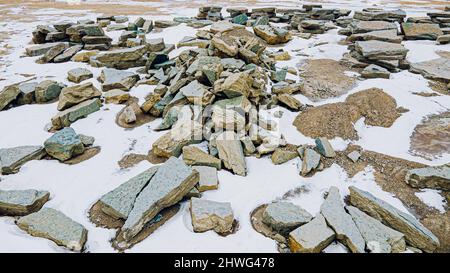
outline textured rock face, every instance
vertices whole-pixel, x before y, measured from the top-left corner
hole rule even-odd
[[[426,78],[443,81],[449,84],[450,80],[450,59],[444,58],[440,58],[432,60],[416,63],[412,63],[410,66],[410,72],[417,73],[422,75]]]
[[[254,33],[259,37],[266,41],[269,44],[273,45],[288,42],[291,38],[291,34],[287,30],[280,28],[273,27],[268,25],[258,25],[254,27],[253,26]]]
[[[62,43],[45,43],[47,44],[42,44],[30,46],[31,47],[26,48],[26,54],[31,57],[33,57],[43,55],[48,51],[56,46]]]
[[[271,157],[272,162],[277,165],[282,164],[286,162],[299,156],[299,155],[297,151],[297,147],[294,145],[289,144],[285,146],[287,147],[280,147],[276,149],[273,153]]]
[[[333,97],[337,97],[346,93],[354,87],[356,83],[356,79],[348,76],[344,73],[349,69],[347,67],[342,65],[337,61],[329,59],[319,59],[315,60],[309,60],[301,64],[299,68],[299,74],[304,80],[303,85],[301,88],[302,94],[314,101],[318,101]]]
[[[21,216],[29,214],[38,211],[49,199],[50,193],[46,191],[41,191],[35,190],[29,189],[31,190],[18,190],[4,191],[0,190],[0,215],[17,216]]]
[[[413,187],[422,188],[432,188],[446,191],[450,190],[450,167],[445,165],[441,166],[438,166],[422,168],[414,169],[408,171],[405,178],[406,183],[407,183]]]
[[[45,103],[51,101],[59,97],[61,91],[64,86],[54,81],[48,80],[46,80],[41,82],[36,86],[35,94],[37,103]]]
[[[102,91],[106,91],[114,89],[118,89],[126,91],[130,90],[136,83],[139,79],[138,75],[132,72],[113,69],[103,69],[99,78],[102,83]]]
[[[374,40],[383,41],[387,42],[396,43],[401,43],[402,39],[402,37],[398,35],[397,34],[397,29],[390,29],[388,30],[382,30],[372,31],[364,33],[353,34],[348,37],[347,40],[350,41],[358,41],[365,40],[363,41]]]
[[[104,100],[105,98],[105,103],[109,103],[120,104],[125,102],[129,100],[130,98],[130,94],[127,92],[123,91],[119,89],[114,89],[103,93]]]
[[[56,116],[52,118],[51,122],[52,122],[53,129],[57,130],[68,126],[77,120],[88,116],[90,114],[99,110],[101,106],[101,102],[99,98],[95,98],[83,102],[79,104],[60,112]]]
[[[233,212],[230,203],[225,203],[206,200],[193,197],[195,198],[191,198],[190,205],[191,217],[192,221],[192,225],[195,232],[204,232],[209,230],[213,230],[218,234],[230,232],[232,230],[234,218]]]
[[[299,227],[293,231],[289,233],[289,246],[290,250],[294,253],[319,253],[333,241],[335,237],[335,233],[332,229],[328,227],[324,217],[319,213],[313,220],[306,224]]]
[[[353,21],[350,25],[350,27],[352,31],[352,33],[364,33],[373,31],[388,30],[397,30],[397,25],[394,23],[382,21]]]
[[[278,232],[282,234],[286,234],[290,232],[300,226],[307,223],[312,220],[313,216],[305,210],[298,206],[288,202],[275,202],[277,203],[272,203],[267,206],[263,213],[262,220],[265,224],[269,226]]]
[[[241,143],[239,139],[235,133],[231,131],[225,131],[218,136],[216,140],[217,147],[218,153],[219,158],[223,161],[225,168],[232,170],[235,174],[243,176],[247,175],[246,174],[246,165],[243,150]]]
[[[331,144],[327,139],[323,137],[320,137],[315,139],[316,147],[317,149],[323,156],[331,158],[336,156],[336,154]]]
[[[443,35],[443,33],[438,24],[434,24],[414,23],[402,23],[401,26],[403,32],[405,36],[405,39],[410,40],[436,40],[438,36]]]
[[[35,102],[35,91],[38,84],[37,82],[25,82],[18,85],[18,88],[20,92],[18,96],[17,97],[16,103],[19,105],[30,104],[34,102]]]
[[[376,197],[369,193],[352,186],[353,187],[349,187],[350,191],[350,200],[351,204],[378,220],[392,228],[404,234],[405,236],[406,242],[412,246],[419,248],[427,252],[433,252],[439,245],[439,241],[434,234],[433,234],[418,221],[413,217],[400,211],[391,205]]]
[[[10,174],[18,172],[21,166],[27,162],[31,160],[39,159],[43,157],[45,153],[42,146],[22,146],[18,147],[0,149],[0,173],[4,175],[6,174]]]
[[[380,41],[372,40],[370,41],[356,41],[355,46],[356,50],[365,58],[372,60],[401,60],[405,58],[408,51],[403,45],[395,43],[391,43]]]
[[[76,105],[84,101],[101,96],[101,92],[90,82],[87,83],[63,88],[59,96],[59,100],[57,110],[61,111]]]
[[[56,133],[51,137],[45,141],[44,146],[47,153],[51,156],[61,161],[64,161],[69,159],[84,152],[84,146],[79,137],[72,128],[68,127],[61,130]]]
[[[182,150],[183,159],[187,165],[196,166],[198,165],[203,166],[208,166],[213,167],[217,169],[221,169],[221,160],[207,153],[196,147],[192,146],[185,146]]]
[[[330,187],[328,195],[323,203],[321,207],[321,213],[324,217],[328,225],[335,231],[337,239],[349,247],[350,250],[354,253],[365,253],[365,242],[359,231],[357,227],[353,221],[351,216],[347,214],[344,208],[338,188],[334,187]]]
[[[60,55],[56,56],[53,60],[54,63],[60,63],[68,61],[72,58],[75,54],[83,49],[83,45],[74,45],[64,50]]]
[[[170,131],[159,138],[152,144],[153,151],[156,155],[167,158],[171,156],[179,156],[182,152],[182,148],[190,144],[197,143],[201,140],[202,132],[202,127],[199,123],[195,122],[185,122],[173,127]]]
[[[68,80],[75,83],[80,83],[80,82],[93,77],[93,75],[91,71],[87,69],[83,68],[76,68],[69,71],[68,72]]]
[[[386,69],[377,65],[372,64],[368,66],[361,72],[361,76],[365,78],[382,78],[389,79],[390,77],[390,72]]]
[[[201,105],[205,106],[211,104],[215,97],[215,96],[212,92],[208,91],[207,87],[201,84],[197,81],[196,80],[191,82],[187,85],[181,88],[180,91],[187,98],[190,103],[197,105]]]
[[[49,208],[44,208],[39,211],[20,218],[17,222],[17,226],[33,236],[45,238],[55,242],[56,244],[67,248],[74,251],[82,251],[87,238],[88,231],[80,224],[69,218],[59,211]]]
[[[133,208],[130,212],[128,217],[122,228],[120,236],[126,240],[130,239],[140,232],[146,223],[152,219],[163,209],[179,202],[199,181],[199,176],[198,172],[189,167],[180,159],[171,157],[160,167],[147,185],[136,198]]]
[[[201,193],[202,192],[210,190],[214,190],[218,189],[218,184],[219,184],[217,172],[217,169],[213,167],[203,166],[193,166],[192,168],[195,170],[199,173],[199,178],[198,189]]]
[[[357,208],[350,206],[345,207],[351,216],[366,243],[366,246],[371,253],[399,253],[405,251],[406,244],[404,238],[403,234],[384,225],[379,221],[371,217]]]
[[[116,219],[127,219],[129,214],[133,207],[136,198],[142,190],[148,183],[157,171],[159,167],[155,166],[147,170],[132,178],[115,189],[102,196],[99,201],[101,205],[101,210],[108,215]]]
[[[127,61],[134,61],[140,59],[147,51],[147,47],[144,45],[136,47],[130,48],[117,50],[108,52],[104,52],[99,54],[94,57],[96,61],[97,61],[107,66],[110,64]]]
[[[20,91],[16,83],[13,85],[7,86],[0,91],[0,111],[2,110],[10,103],[15,99],[17,98],[17,97],[20,93]]]

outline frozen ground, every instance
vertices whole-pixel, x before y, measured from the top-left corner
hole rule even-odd
[[[300,205],[312,214],[318,213],[324,192],[331,186],[337,186],[343,194],[348,194],[348,186],[355,185],[385,200],[403,211],[409,212],[396,197],[382,190],[375,182],[373,170],[369,167],[352,178],[348,177],[342,168],[335,165],[309,178],[299,176],[295,159],[285,164],[276,166],[269,159],[249,157],[247,161],[248,173],[246,177],[237,176],[225,171],[219,171],[219,190],[205,192],[203,197],[210,200],[231,202],[236,217],[240,224],[239,232],[223,238],[212,231],[204,233],[193,233],[187,203],[183,204],[179,213],[149,237],[128,252],[276,252],[275,242],[254,231],[250,222],[250,212],[258,206],[282,197],[286,192],[298,188],[308,189],[290,200]],[[51,192],[51,200],[44,205],[61,211],[88,229],[87,252],[113,252],[109,241],[116,231],[95,227],[87,218],[88,210],[99,197],[151,166],[150,162],[143,162],[129,169],[121,170],[117,163],[123,156],[131,152],[146,154],[155,140],[163,133],[152,131],[159,124],[157,120],[132,130],[123,129],[114,122],[117,113],[123,107],[109,104],[87,118],[76,122],[71,126],[79,133],[94,136],[97,144],[102,148],[100,154],[80,164],[72,166],[61,164],[55,160],[32,161],[24,165],[16,175],[0,176],[0,190],[34,188]],[[361,146],[365,149],[431,165],[438,165],[450,162],[450,153],[431,161],[409,154],[409,138],[415,126],[427,115],[450,110],[450,96],[424,97],[411,94],[415,92],[432,92],[423,76],[404,71],[393,75],[390,80],[376,79],[363,81],[345,96],[315,103],[300,94],[296,97],[305,103],[314,105],[342,101],[350,94],[371,87],[379,87],[396,99],[398,105],[411,110],[397,119],[393,126],[388,128],[366,126],[361,119],[355,125],[361,138],[353,143]],[[38,81],[49,78],[69,84],[66,79],[67,71],[77,67],[85,67],[93,71],[95,80],[101,70],[82,63],[47,64],[37,65],[34,58],[22,56],[31,39],[31,31],[36,26],[66,19],[74,20],[72,16],[81,13],[82,17],[94,19],[100,13],[47,8],[34,10],[35,20],[31,22],[9,21],[0,22],[0,32],[9,33],[9,37],[0,44],[3,48],[7,44],[8,54],[1,56],[0,75],[0,87],[26,79],[22,74],[34,74]],[[44,128],[57,111],[55,103],[44,105],[27,105],[0,112],[0,148],[26,145],[40,145],[51,135]],[[15,225],[12,217],[0,217],[0,252],[61,252],[66,251],[49,240],[29,236]],[[340,59],[347,47],[337,44],[341,37],[333,30],[308,40],[295,38],[284,47],[289,51],[301,49],[313,58],[323,58]],[[408,59],[414,62],[436,58],[436,50],[450,51],[450,46],[437,46],[432,42],[408,42],[404,45],[411,50],[408,54]],[[284,113],[279,127],[289,143],[298,144],[313,144],[313,139],[301,135],[292,124],[297,113],[283,109]],[[184,37],[195,34],[195,30],[182,24],[159,33],[149,33],[146,38],[164,37],[166,43],[175,43]],[[444,213],[445,202],[438,191],[427,190],[417,194],[424,203]],[[171,12],[171,16],[194,16],[197,8],[179,10],[163,1],[162,5]],[[336,6],[357,9],[368,4],[357,1],[334,0],[329,2],[331,7]],[[131,94],[142,100],[154,86],[143,85],[131,89]],[[431,8],[419,5],[405,8],[411,14],[422,15]],[[342,150],[351,142],[335,138],[332,143],[335,148]],[[295,57],[287,62],[279,62],[279,66],[294,66],[302,57]],[[293,7],[298,1],[277,1],[280,5]],[[328,251],[342,251],[342,246],[336,244],[329,247]],[[8,7],[12,13],[21,14],[21,7]],[[142,1],[141,5],[156,5],[160,2]],[[258,5],[275,5],[270,1],[258,1]],[[116,40],[121,32],[108,32]],[[185,48],[171,52],[172,57]],[[162,19],[168,16],[153,16],[154,19]],[[329,42],[320,46],[312,46],[322,42]],[[382,3],[387,1],[365,1]],[[388,5],[397,6],[397,2]],[[99,82],[93,81],[99,88]],[[193,1],[202,3],[207,1]]]

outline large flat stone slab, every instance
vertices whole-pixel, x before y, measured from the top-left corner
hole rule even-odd
[[[420,74],[426,78],[443,81],[449,84],[450,80],[450,59],[446,58],[438,58],[433,60],[416,63],[410,63],[410,70],[411,72]]]
[[[179,202],[199,181],[199,173],[185,164],[183,160],[171,157],[159,168],[148,184],[141,192],[137,198],[131,211],[121,230],[120,237],[126,240],[130,239],[141,231],[145,224],[152,219],[163,209]]]
[[[353,220],[351,216],[347,214],[344,208],[339,191],[337,187],[330,187],[328,194],[325,200],[321,206],[321,213],[324,217],[328,225],[334,230],[336,234],[336,238],[348,247],[354,253],[365,253],[365,242]]]
[[[351,216],[366,243],[366,248],[372,253],[399,253],[405,251],[406,245],[403,234],[382,224],[381,222],[376,219],[371,217],[357,208],[352,206],[347,206],[346,208],[348,212]]]
[[[352,186],[350,188],[350,203],[354,206],[365,212],[371,216],[392,228],[404,234],[407,243],[424,251],[429,252],[433,252],[439,245],[439,239],[425,227],[415,218],[397,209],[388,203],[374,196],[368,192],[359,189]]]
[[[243,150],[241,142],[237,136],[233,131],[226,131],[217,136],[216,142],[218,153],[219,158],[222,160],[225,167],[226,168],[233,171],[236,175],[246,176],[246,164]]]
[[[56,116],[52,118],[51,123],[52,121],[52,129],[57,130],[68,126],[79,119],[87,117],[90,114],[99,110],[102,105],[101,100],[97,98],[94,98],[80,103],[63,111],[59,112]]]
[[[230,203],[224,202],[218,202],[192,197],[190,203],[190,208],[192,223],[193,228],[195,232],[204,232],[209,230],[213,230],[217,233],[221,234],[225,234],[231,232],[233,227],[234,216],[232,208]]]
[[[335,237],[335,233],[332,229],[328,227],[324,217],[319,213],[313,220],[306,224],[299,227],[290,233],[289,234],[289,246],[290,250],[294,253],[319,253],[325,248],[333,241]]]
[[[431,188],[440,190],[449,191],[450,189],[450,167],[445,165],[441,166],[437,166],[421,168],[414,169],[408,170],[405,179],[406,183],[407,183],[413,187],[422,188]]]
[[[20,147],[6,148],[0,149],[0,173],[5,175],[6,174],[10,174],[18,172],[22,165],[31,160],[39,159],[43,157],[45,153],[42,146],[18,146]]]
[[[262,222],[281,234],[286,234],[290,232],[300,226],[307,223],[312,220],[313,216],[301,207],[289,202],[275,202],[268,205],[265,209],[262,216]]]
[[[87,238],[88,231],[80,224],[74,221],[62,213],[52,208],[44,208],[39,211],[20,218],[17,222],[18,227],[22,229],[31,235],[36,237],[40,237],[48,239],[54,242],[58,245],[63,246],[74,251],[82,251]]]
[[[0,215],[17,216],[21,216],[29,214],[38,211],[49,199],[50,193],[46,191],[41,191],[30,189],[28,190],[16,190],[6,191],[0,190]]]

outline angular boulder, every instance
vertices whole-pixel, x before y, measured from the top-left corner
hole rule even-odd
[[[90,114],[99,110],[102,105],[100,99],[94,98],[80,103],[63,111],[60,112],[55,116],[51,119],[52,129],[57,130],[68,126],[79,119],[87,117]]]
[[[408,170],[405,179],[406,183],[413,187],[418,188],[431,188],[440,190],[449,191],[450,189],[450,167],[446,165],[436,166],[431,167],[419,168]]]
[[[84,146],[79,137],[75,132],[73,128],[67,127],[57,132],[52,136],[44,142],[44,146],[47,153],[51,156],[61,161],[64,161],[69,159],[84,152]]]
[[[333,241],[335,237],[335,233],[332,229],[328,227],[324,217],[319,213],[315,218],[308,223],[301,226],[289,233],[289,247],[292,253],[319,253],[325,248]]]
[[[296,205],[289,202],[276,202],[268,205],[264,211],[262,217],[262,222],[281,234],[287,234],[298,227],[311,221],[313,217],[312,215],[302,208]]]
[[[199,179],[198,188],[199,192],[202,192],[210,190],[214,190],[218,189],[218,185],[219,181],[218,180],[217,169],[213,167],[205,166],[193,166],[192,168],[198,172],[199,174]]]
[[[246,176],[246,165],[242,145],[239,139],[236,134],[232,131],[225,131],[217,136],[216,142],[218,153],[219,158],[223,161],[224,167],[231,170],[237,175]]]
[[[209,230],[213,230],[217,233],[221,234],[225,234],[231,232],[233,228],[234,216],[232,208],[230,203],[218,202],[207,200],[202,199],[193,197],[190,201],[190,208],[193,230],[196,232],[205,232]]]
[[[101,96],[101,92],[91,83],[93,82],[88,82],[88,83],[62,88],[59,98],[57,109],[61,111],[76,105],[82,102],[93,98],[97,98]]]
[[[184,162],[188,165],[195,166],[206,166],[213,167],[219,170],[221,169],[221,160],[213,156],[194,146],[186,146],[182,148],[182,154]]]
[[[28,190],[16,190],[6,191],[0,190],[0,215],[13,216],[23,216],[28,214],[33,213],[41,209],[44,204],[49,200],[50,193],[46,191],[41,191],[30,189]]]
[[[129,91],[136,83],[139,79],[139,75],[132,72],[106,68],[102,70],[99,80],[102,84],[102,91],[108,91],[114,89],[119,89],[125,91]]]
[[[23,165],[27,162],[31,160],[41,159],[45,155],[45,151],[44,151],[42,146],[18,146],[20,147],[6,148],[0,149],[0,173],[4,175],[9,174],[17,173],[21,167]]]

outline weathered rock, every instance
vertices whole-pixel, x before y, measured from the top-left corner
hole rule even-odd
[[[234,110],[220,107],[215,106],[217,107],[213,107],[213,112],[211,117],[211,121],[213,122],[215,130],[236,130],[237,132],[241,132],[245,130],[246,121],[245,120],[245,113],[240,113]]]
[[[290,32],[287,30],[280,28],[272,27],[268,25],[258,25],[254,27],[253,26],[254,33],[259,37],[266,41],[269,44],[273,45],[287,42],[292,39]]]
[[[380,30],[354,34],[350,35],[347,39],[349,41],[358,41],[365,40],[363,41],[374,40],[383,41],[387,42],[396,43],[400,43],[403,39],[401,36],[397,35],[397,29],[391,29],[387,30]]]
[[[129,48],[111,51],[100,53],[90,58],[91,65],[95,64],[95,66],[103,66],[110,67],[119,68],[121,64],[130,63],[134,64],[138,62],[138,60],[142,59],[143,55],[147,52],[147,46],[145,45]]]
[[[443,33],[438,24],[433,24],[413,23],[402,23],[401,26],[402,31],[406,40],[436,40],[438,36],[443,35]]]
[[[110,37],[106,36],[84,36],[82,39],[83,42],[88,45],[102,44],[109,45],[112,41],[112,39]]]
[[[323,137],[320,137],[315,139],[316,147],[317,149],[323,156],[331,158],[336,156],[336,154],[331,144],[327,139]]]
[[[87,117],[90,114],[99,110],[102,105],[100,99],[94,98],[83,102],[79,104],[60,112],[51,120],[53,128],[51,129],[57,130],[69,126],[74,122],[79,119]]]
[[[186,146],[182,148],[183,159],[187,165],[196,166],[208,166],[213,167],[219,170],[221,169],[221,160],[209,154],[194,146]]]
[[[158,169],[160,167],[156,166],[150,168],[125,182],[118,187],[102,196],[99,201],[100,207],[103,212],[108,215],[116,219],[122,219],[126,220],[129,214],[133,208],[136,198],[140,193],[147,185]]]
[[[129,100],[130,99],[130,95],[129,93],[119,89],[113,89],[109,91],[103,93],[103,98],[105,99],[105,103],[109,103],[120,104],[125,102]]]
[[[87,235],[88,231],[80,224],[74,221],[62,213],[52,208],[44,208],[39,211],[20,218],[17,222],[18,227],[24,230],[31,235],[48,239],[54,242],[58,245],[66,247],[71,250],[76,251],[82,251],[85,243],[87,240]]]
[[[282,164],[299,156],[297,151],[297,147],[295,145],[289,144],[284,147],[280,147],[275,149],[275,150],[272,154],[271,159],[274,164],[279,165],[277,164]]]
[[[58,44],[54,46],[47,51],[45,53],[38,61],[40,63],[47,63],[53,61],[57,56],[61,54],[66,50],[68,45],[65,43],[58,43]]]
[[[287,234],[298,227],[311,221],[313,217],[312,215],[302,208],[298,206],[288,202],[277,202],[267,205],[267,206],[263,213],[262,220],[265,224],[269,226],[276,231],[282,234]]]
[[[82,134],[78,134],[79,137],[81,141],[85,147],[90,146],[92,146],[94,144],[95,140],[95,138],[91,136],[89,136]]]
[[[299,227],[293,231],[289,233],[289,247],[292,253],[319,253],[325,248],[333,241],[335,237],[335,233],[332,229],[328,227],[324,217],[319,213],[313,220],[306,224]]]
[[[368,66],[361,72],[361,76],[365,78],[382,78],[389,79],[390,77],[390,73],[387,69],[377,65],[373,64],[372,64]]]
[[[144,32],[144,33],[148,33],[152,31],[154,26],[153,21],[151,20],[145,20],[145,22],[143,24],[142,28]]]
[[[391,205],[367,192],[352,186],[350,188],[350,203],[354,206],[365,212],[371,216],[392,228],[404,234],[407,243],[412,246],[417,247],[427,252],[433,252],[439,245],[439,241],[434,234],[433,234],[418,221],[414,217],[400,211]]]
[[[0,149],[0,173],[4,175],[18,172],[22,165],[23,165],[29,161],[42,158],[45,154],[42,146],[18,146],[20,147],[6,148]]]
[[[351,216],[347,214],[344,208],[338,188],[334,187],[330,187],[328,194],[325,200],[321,206],[321,213],[324,217],[328,225],[334,230],[336,234],[336,238],[348,247],[354,253],[365,253],[365,242],[353,220]]]
[[[129,124],[134,122],[138,119],[137,118],[136,114],[131,106],[126,106],[124,110],[121,115],[121,117],[124,121],[125,123]]]
[[[68,80],[75,83],[79,83],[85,80],[92,78],[93,76],[92,72],[90,70],[83,68],[74,68],[76,69],[69,70],[68,73]]]
[[[71,59],[71,61],[80,62],[89,62],[91,57],[92,57],[98,54],[98,51],[83,51],[76,53]]]
[[[337,97],[346,93],[356,85],[356,78],[347,76],[345,73],[348,69],[347,67],[334,60],[328,59],[319,59],[315,60],[309,60],[303,63],[299,67],[299,76],[304,79],[301,89],[303,94],[310,99],[314,101],[318,101],[332,97]]]
[[[56,56],[53,60],[54,63],[60,63],[69,61],[74,55],[83,49],[83,45],[74,45],[64,50],[60,55]]]
[[[372,21],[376,21],[381,20],[391,22],[399,21],[397,22],[403,22],[405,17],[406,17],[406,12],[400,9],[394,10],[385,10],[378,8],[367,8],[360,11],[355,11],[354,17],[353,18],[357,20]]]
[[[86,83],[63,88],[59,96],[59,100],[57,110],[61,111],[76,105],[84,101],[94,98],[101,97],[101,92],[90,82]]]
[[[397,25],[394,23],[382,21],[358,21],[354,20],[349,26],[352,31],[353,34],[358,33],[364,33],[373,31],[388,30],[397,30]]]
[[[175,26],[179,25],[179,23],[174,21],[168,20],[155,20],[154,22],[154,26],[158,28],[166,28]]]
[[[406,183],[407,183],[413,187],[420,188],[430,188],[447,191],[450,190],[450,167],[445,165],[437,166],[421,168],[414,169],[408,170],[405,179]]]
[[[391,43],[380,41],[372,40],[370,41],[356,41],[355,46],[356,50],[365,58],[372,60],[400,60],[405,58],[408,51],[403,45],[395,43]]]
[[[372,253],[399,253],[405,251],[406,244],[403,234],[382,224],[381,222],[371,217],[357,208],[352,206],[347,206],[346,209],[351,216],[359,231],[364,239],[366,243],[366,248]]]
[[[243,151],[241,143],[239,139],[236,134],[232,131],[225,131],[217,136],[216,142],[218,153],[219,158],[223,161],[225,168],[232,170],[236,175],[246,176],[246,165]]]
[[[418,73],[422,75],[426,78],[443,81],[450,84],[450,59],[446,58],[438,58],[432,60],[416,63],[411,63],[410,67],[410,71],[414,73]]]
[[[199,123],[195,122],[185,122],[173,127],[170,131],[162,136],[153,143],[153,151],[156,155],[167,158],[173,156],[178,156],[182,153],[182,148],[187,145],[200,142],[202,139],[202,127]]]
[[[276,96],[280,104],[285,106],[291,110],[294,111],[299,111],[302,106],[303,106],[302,103],[292,96],[288,94],[280,94]]]
[[[449,44],[450,42],[450,33],[448,33],[444,35],[440,35],[437,39],[437,42],[440,44]]]
[[[245,27],[243,26],[238,24],[234,24],[226,21],[220,21],[213,23],[210,28],[210,32],[214,33],[213,34],[226,32],[237,29],[242,29]]]
[[[4,87],[0,92],[0,111],[4,109],[5,109],[5,107],[9,105],[12,101],[16,99],[20,93],[20,91],[18,87],[18,84],[14,84]]]
[[[66,86],[64,85],[51,80],[44,80],[37,85],[35,91],[36,102],[39,103],[45,103],[53,100],[59,97],[61,90]]]
[[[99,80],[102,84],[102,91],[108,91],[114,89],[119,89],[125,91],[129,91],[136,83],[139,79],[139,75],[129,71],[124,71],[113,69],[106,68],[102,70]]]
[[[20,84],[16,87],[18,88],[20,92],[16,99],[16,103],[19,105],[30,104],[35,102],[36,101],[35,94],[36,88],[38,84],[37,82],[25,82]]]
[[[26,48],[26,54],[31,57],[33,57],[43,55],[49,51],[51,49],[55,47],[60,46],[60,44],[65,44],[63,43],[48,43],[44,44],[34,45]]]
[[[308,148],[304,150],[303,155],[301,155],[302,161],[302,165],[300,173],[302,176],[306,175],[319,166],[320,160],[320,155],[316,152],[313,150],[309,148]]]
[[[36,212],[41,209],[44,204],[49,200],[50,193],[46,191],[41,191],[31,189],[27,190],[16,190],[6,191],[0,190],[0,215],[15,216],[21,216]]]
[[[192,168],[195,170],[199,173],[199,178],[198,189],[201,193],[202,192],[210,190],[214,190],[218,189],[218,185],[219,183],[217,173],[217,169],[213,167],[205,166],[193,166]]]
[[[357,151],[353,151],[351,152],[348,154],[347,153],[347,157],[353,161],[355,164],[361,156],[361,154]]]
[[[232,231],[234,218],[233,212],[230,203],[226,203],[218,202],[196,198],[191,198],[190,203],[190,208],[192,221],[192,225],[195,232],[204,232],[209,230],[213,230],[217,233],[222,234],[227,233]]]
[[[233,57],[237,55],[239,51],[239,47],[237,41],[231,37],[223,36],[214,36],[211,41],[211,43],[214,47],[216,49],[228,56]]]
[[[44,142],[44,147],[47,153],[51,156],[61,161],[64,161],[69,159],[84,152],[84,146],[79,137],[75,132],[75,130],[69,127],[67,127],[57,132],[52,136]]]
[[[172,157],[162,165],[158,169],[146,187],[140,193],[135,200],[134,205],[127,218],[118,237],[128,241],[141,231],[145,224],[152,219],[163,209],[179,202],[199,181],[199,176],[197,172],[187,165],[180,159]]]
[[[225,80],[220,87],[220,91],[224,93],[228,98],[231,98],[240,96],[245,95],[243,96],[248,97],[250,89],[250,78],[247,72],[241,72],[239,73],[235,73],[226,78]]]
[[[272,89],[272,93],[275,94],[279,95],[282,94],[293,94],[301,91],[303,87],[303,83],[296,83],[288,84],[284,82],[279,82],[281,83],[277,83],[273,84]]]

